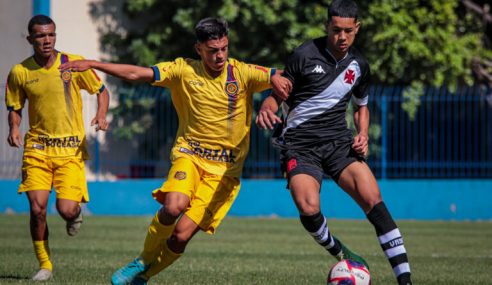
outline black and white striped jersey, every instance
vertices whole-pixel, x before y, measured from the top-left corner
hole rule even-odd
[[[338,62],[327,49],[327,38],[323,37],[309,41],[298,47],[288,59],[283,75],[293,82],[293,89],[288,99],[282,105],[284,123],[275,132],[273,138],[274,145],[283,148],[300,148],[312,145],[319,145],[337,139],[345,138],[351,140],[353,135],[347,126],[345,115],[348,103],[352,98],[354,104],[361,106],[367,104],[368,98],[367,89],[369,84],[370,72],[369,66],[366,60],[355,48],[351,47],[346,57]]]

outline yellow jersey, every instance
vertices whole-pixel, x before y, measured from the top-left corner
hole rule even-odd
[[[189,157],[198,165],[212,174],[240,177],[245,159],[249,150],[251,120],[253,108],[253,98],[252,94],[270,88],[270,77],[276,70],[260,66],[247,64],[233,59],[228,60],[221,75],[213,79],[207,72],[201,60],[177,58],[175,61],[159,63],[152,67],[154,71],[154,85],[169,88],[179,120],[179,125],[174,145],[171,154],[171,161],[181,157]]]
[[[8,110],[19,110],[23,108],[26,100],[28,100],[29,129],[25,136],[24,153],[32,152],[52,157],[77,156],[87,159],[86,141],[82,113],[82,101],[80,89],[86,89],[90,94],[101,93],[104,89],[104,85],[93,70],[82,72],[59,71],[58,67],[63,62],[84,59],[80,56],[58,52],[55,63],[48,69],[42,67],[37,64],[33,57],[29,57],[21,63],[14,66],[8,76],[5,99]]]

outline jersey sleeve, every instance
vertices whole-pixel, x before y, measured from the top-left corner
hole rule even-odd
[[[359,106],[364,106],[368,104],[368,99],[369,97],[368,90],[370,83],[370,69],[368,65],[366,65],[360,80],[356,87],[354,88],[352,97],[353,103]]]
[[[295,50],[288,58],[285,67],[284,71],[281,76],[283,76],[290,80],[294,85],[299,78],[300,78],[303,65],[302,57],[301,57],[299,52]]]
[[[90,69],[83,72],[81,72],[77,78],[78,83],[80,88],[83,89],[87,90],[90,94],[100,94],[105,88],[105,87],[103,83],[100,79],[99,77],[93,69]]]
[[[5,100],[6,106],[9,111],[19,110],[23,108],[27,98],[23,88],[21,72],[14,67],[10,72],[7,79],[5,91]]]
[[[269,68],[257,65],[249,64],[245,64],[244,67],[247,75],[248,85],[252,92],[260,92],[265,90],[271,88],[270,78],[275,74],[276,70],[275,68]]]
[[[170,87],[173,81],[181,77],[181,71],[184,64],[185,63],[183,58],[177,58],[176,60],[167,62],[162,62],[155,65],[151,67],[154,73],[154,79],[152,85],[162,87]]]

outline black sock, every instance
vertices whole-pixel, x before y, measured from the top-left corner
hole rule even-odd
[[[375,229],[381,246],[393,269],[394,273],[398,280],[399,284],[411,284],[410,277],[410,268],[407,255],[401,234],[396,224],[392,218],[383,201],[375,205],[367,215],[368,220],[372,223]]]
[[[333,255],[339,254],[341,250],[341,246],[339,242],[331,236],[325,217],[319,212],[311,216],[307,216],[301,215],[300,218],[301,222],[304,227],[310,234],[315,240],[315,241],[323,247]]]

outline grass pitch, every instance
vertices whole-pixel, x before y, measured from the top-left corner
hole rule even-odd
[[[227,218],[213,237],[199,232],[188,246],[186,254],[173,265],[158,275],[148,284],[246,284],[250,285],[269,284],[326,284],[326,277],[329,267],[336,262],[303,230],[299,222],[294,219]],[[428,222],[398,221],[399,227],[404,236],[405,244],[410,258],[414,284],[420,285],[445,284],[492,284],[492,222]],[[57,216],[49,216],[50,244],[54,269],[54,279],[48,284],[109,284],[112,272],[133,259],[141,249],[151,217],[85,217],[82,230],[77,237],[66,236],[63,220]],[[30,278],[37,270],[37,262],[34,256],[28,226],[28,215],[0,216],[0,284],[32,284]],[[366,221],[328,220],[332,232],[354,250],[364,256],[370,265],[374,285],[396,284],[392,271],[377,242],[372,226]]]

